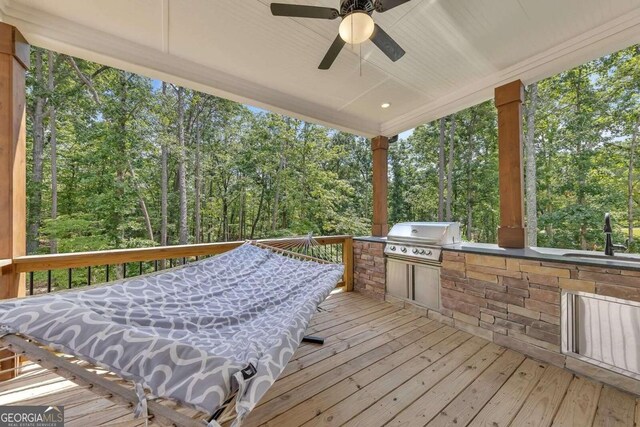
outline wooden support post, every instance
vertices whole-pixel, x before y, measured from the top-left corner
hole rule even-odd
[[[16,28],[4,23],[0,23],[0,259],[12,259],[26,254],[26,122],[25,99],[25,72],[29,65],[30,48],[23,36]],[[0,299],[12,298],[25,295],[25,283],[24,274],[18,273],[11,267],[0,275]],[[17,366],[17,358],[0,363],[0,372]],[[15,371],[0,375],[0,381],[15,376]],[[0,359],[4,359],[9,355],[0,351]]]
[[[371,145],[372,149],[372,173],[373,195],[373,215],[372,236],[386,236],[388,233],[388,208],[387,204],[388,182],[388,155],[389,139],[384,136],[379,136],[372,139]]]
[[[342,253],[344,270],[343,280],[345,285],[345,291],[353,291],[353,271],[354,267],[353,262],[353,239],[351,236],[346,238],[343,243],[343,249]]]
[[[522,103],[524,99],[524,87],[521,81],[517,80],[495,89],[495,104],[498,110],[499,182],[500,204],[500,226],[498,230],[498,246],[508,248],[525,248],[525,243],[523,174],[522,115]]]

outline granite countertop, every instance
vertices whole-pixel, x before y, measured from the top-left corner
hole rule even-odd
[[[609,268],[640,271],[640,255],[632,254],[617,254],[612,257],[605,257],[602,252],[565,249],[534,247],[518,249],[501,248],[495,244],[475,243],[464,242],[457,244],[444,246],[444,249],[454,251],[479,254],[494,255],[516,258],[536,260],[561,263],[586,265]]]
[[[357,236],[359,237],[354,237],[353,240],[360,241],[364,241],[382,243],[386,243],[387,239],[386,237],[368,236]]]

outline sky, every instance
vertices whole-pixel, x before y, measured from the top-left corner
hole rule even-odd
[[[406,139],[412,135],[414,131],[414,129],[411,129],[401,133],[398,135],[399,139]]]

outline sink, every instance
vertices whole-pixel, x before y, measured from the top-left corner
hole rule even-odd
[[[640,257],[633,257],[621,255],[611,256],[600,254],[571,253],[567,253],[562,255],[563,257],[572,258],[600,259],[603,260],[614,261],[627,262],[640,263]]]

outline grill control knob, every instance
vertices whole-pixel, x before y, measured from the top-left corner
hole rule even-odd
[[[420,255],[425,255],[426,253],[427,252],[423,249],[421,250],[420,251]]]
[[[419,250],[416,248],[415,248],[412,250],[413,254],[418,254]]]
[[[390,246],[390,250],[393,251],[397,250],[396,249],[396,247],[394,246]]]
[[[407,252],[407,248],[406,247],[402,247],[401,250],[401,252],[405,253]]]
[[[430,251],[429,249],[426,253],[426,255],[431,255],[432,253],[431,249]]]

